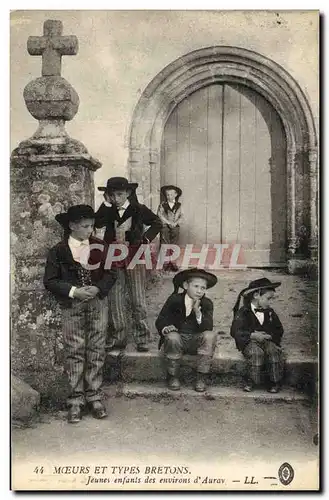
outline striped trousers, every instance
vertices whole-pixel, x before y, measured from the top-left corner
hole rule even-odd
[[[126,347],[128,339],[129,313],[132,312],[133,326],[133,333],[136,344],[143,344],[147,343],[150,337],[150,331],[147,322],[147,315],[145,291],[146,277],[146,270],[144,265],[136,265],[133,269],[117,268],[117,278],[115,283],[109,293],[109,306],[110,322],[113,328],[108,343],[109,348],[117,347],[122,348]]]
[[[63,339],[65,352],[65,367],[68,378],[70,389],[70,393],[67,400],[68,407],[74,404],[84,405],[85,401],[89,402],[96,401],[101,399],[101,387],[103,379],[103,369],[105,358],[105,348],[108,317],[108,304],[106,299],[102,300],[97,297],[87,302],[81,302],[73,299],[72,308],[62,308]]]
[[[278,383],[281,381],[283,374],[284,362],[282,349],[275,344],[274,342],[267,340],[261,343],[254,340],[251,340],[244,349],[243,354],[247,361],[248,373],[249,378],[255,385],[260,384],[261,380],[261,371],[264,364],[267,365],[267,371],[269,378],[272,383]]]

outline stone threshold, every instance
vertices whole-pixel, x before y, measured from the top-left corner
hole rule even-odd
[[[256,389],[249,393],[243,391],[241,387],[216,386],[208,387],[204,393],[198,393],[190,386],[186,386],[182,385],[180,391],[172,391],[168,389],[164,383],[158,382],[150,384],[138,384],[134,383],[122,384],[106,384],[103,389],[105,396],[109,398],[118,397],[125,397],[129,398],[142,397],[161,401],[162,399],[169,400],[177,400],[195,398],[207,401],[221,401],[244,400],[263,403],[262,402],[268,403],[281,401],[289,403],[298,402],[305,402],[309,400],[307,395],[292,388],[284,387],[280,392],[275,394],[269,393],[264,389]]]
[[[108,352],[105,367],[105,378],[112,381],[119,380],[125,383],[130,382],[138,383],[141,382],[156,382],[165,380],[165,360],[161,351],[158,351],[155,346],[146,353],[140,353],[134,350],[130,347],[127,351],[113,350]],[[246,368],[246,362],[242,355],[237,351],[233,353],[224,352],[217,350],[212,363],[211,375],[212,385],[224,384],[230,386],[237,386],[245,374]],[[310,394],[314,391],[318,368],[316,357],[308,357],[302,358],[295,355],[291,355],[286,357],[285,380],[287,386],[293,387],[304,390]],[[196,356],[188,355],[184,355],[181,362],[181,379],[192,379],[195,368]]]

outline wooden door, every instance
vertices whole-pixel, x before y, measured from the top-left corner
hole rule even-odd
[[[242,85],[215,84],[200,89],[181,102],[168,118],[164,131],[161,152],[161,184],[177,184],[183,191],[182,201],[185,218],[181,231],[181,244],[226,243],[241,243],[247,265],[260,267],[281,265],[285,263],[286,247],[286,144],[282,124],[273,107],[260,95]]]

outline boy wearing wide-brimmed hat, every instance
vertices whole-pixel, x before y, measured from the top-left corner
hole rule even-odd
[[[105,268],[107,246],[103,241],[91,236],[94,227],[95,215],[94,210],[88,205],[76,205],[69,208],[67,212],[56,215],[56,219],[62,226],[64,230],[64,239],[52,248],[49,252],[45,269],[44,280],[44,285],[55,297],[62,307],[63,342],[66,360],[66,368],[70,389],[70,393],[67,401],[68,409],[68,423],[78,423],[82,417],[82,410],[86,403],[90,407],[92,414],[95,418],[103,418],[107,416],[106,410],[101,400],[101,388],[103,377],[103,369],[105,358],[105,350],[108,316],[108,307],[107,296],[116,279],[116,272]]]
[[[159,347],[164,343],[164,353],[167,364],[167,377],[168,387],[172,390],[180,390],[179,373],[180,361],[184,353],[197,354],[197,373],[195,389],[199,392],[205,391],[207,376],[210,370],[217,339],[217,334],[213,331],[213,303],[205,294],[207,289],[213,287],[217,282],[216,276],[201,269],[192,268],[180,272],[173,277],[174,292],[166,301],[156,321],[156,326],[161,337]],[[179,293],[181,287],[183,292]]]
[[[97,188],[104,193],[104,201],[96,214],[96,228],[105,227],[104,239],[108,245],[118,243],[127,245],[129,249],[128,257],[122,261],[115,263],[118,275],[116,283],[109,295],[111,320],[113,327],[112,337],[109,341],[108,348],[126,348],[128,334],[127,295],[129,296],[130,302],[132,308],[134,336],[138,351],[143,352],[148,351],[148,343],[150,332],[147,322],[147,313],[145,291],[146,270],[144,265],[139,264],[130,268],[129,264],[141,244],[149,244],[159,232],[162,225],[160,220],[148,207],[139,203],[135,191],[138,185],[137,183],[130,183],[125,177],[112,177],[107,182],[106,187]]]
[[[159,205],[157,213],[162,223],[161,236],[161,244],[179,244],[180,225],[182,222],[183,216],[181,203],[178,201],[182,194],[182,190],[178,187],[173,185],[166,185],[161,187],[161,193],[163,200]],[[177,266],[173,263],[169,263],[167,267],[177,271]]]
[[[248,375],[244,390],[248,392],[252,391],[254,387],[261,383],[261,372],[262,368],[266,363],[269,380],[268,392],[275,393],[280,390],[283,373],[284,363],[281,341],[283,333],[283,327],[277,315],[271,306],[271,303],[275,293],[276,288],[280,286],[281,282],[272,282],[266,278],[260,278],[249,283],[248,287],[241,291],[234,307],[234,317],[231,328],[231,335],[235,340],[237,348],[241,351],[247,361]],[[242,297],[244,301],[243,305],[240,309],[240,301]]]

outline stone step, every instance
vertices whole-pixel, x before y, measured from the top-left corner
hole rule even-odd
[[[124,351],[114,350],[108,352],[105,367],[105,379],[109,381],[116,381],[120,380],[125,383],[132,382],[151,382],[164,381],[166,376],[165,361],[162,352],[153,347],[148,353],[140,353],[130,348]],[[237,386],[242,383],[246,368],[246,363],[242,355],[237,351],[234,353],[226,353],[217,349],[213,360],[210,381],[211,385]],[[287,356],[284,383],[289,387],[303,390],[305,392],[312,394],[314,390],[317,371],[317,366],[316,359],[311,357],[299,358],[295,356]],[[184,355],[181,364],[180,377],[182,381],[186,381],[190,383],[195,377],[195,368],[196,356]]]
[[[269,393],[264,389],[256,389],[252,392],[248,393],[243,391],[241,387],[219,386],[212,386],[207,388],[206,392],[202,393],[198,393],[190,386],[182,385],[179,391],[170,391],[163,382],[155,382],[153,383],[126,383],[106,384],[103,389],[105,396],[109,398],[118,397],[124,397],[131,398],[142,397],[157,401],[166,400],[166,401],[187,400],[196,398],[203,400],[215,401],[250,400],[261,403],[268,403],[282,401],[287,403],[302,402],[308,401],[307,395],[291,388],[283,387],[281,391],[275,394]]]

